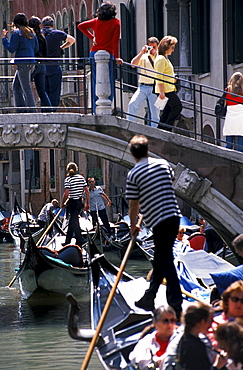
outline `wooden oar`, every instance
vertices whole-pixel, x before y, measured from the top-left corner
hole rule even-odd
[[[36,245],[38,248],[41,244],[43,240],[47,234],[48,232],[51,228],[57,219],[61,212],[62,212],[63,208],[60,208],[60,209],[53,219],[48,226],[45,231],[36,244]]]
[[[105,306],[103,310],[98,324],[96,330],[95,334],[93,337],[87,352],[83,363],[81,367],[81,370],[85,370],[86,369],[88,365],[93,351],[99,336],[101,330],[107,315],[109,309],[116,291],[117,286],[120,280],[130,254],[135,243],[138,232],[138,230],[136,233],[131,239],[128,246],[125,254],[122,261],[113,286],[107,299]],[[137,224],[140,228],[142,222],[143,216],[140,216],[139,220]]]

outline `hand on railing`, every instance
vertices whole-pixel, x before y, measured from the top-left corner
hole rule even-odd
[[[121,58],[117,58],[115,59],[116,63],[117,64],[122,65],[123,64],[123,60]]]

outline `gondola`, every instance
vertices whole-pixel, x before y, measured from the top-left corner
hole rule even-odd
[[[81,288],[87,284],[88,254],[85,249],[75,245],[69,245],[62,247],[60,242],[60,250],[56,245],[56,249],[46,246],[37,247],[31,234],[28,238],[27,247],[24,259],[20,266],[16,275],[19,281],[21,294],[24,299],[29,299],[32,295],[38,291],[43,291],[66,295],[69,291],[79,295]]]
[[[6,211],[0,204],[0,242],[12,242],[13,240],[11,235],[9,231],[9,225],[11,213],[8,211]]]
[[[15,198],[14,206],[11,215],[9,225],[9,231],[12,238],[16,247],[20,248],[20,234],[26,242],[30,233],[36,243],[44,233],[45,227],[40,226],[37,221],[36,217],[23,209],[18,203],[17,199]]]
[[[96,350],[102,364],[105,369],[134,369],[129,363],[129,354],[136,344],[139,339],[143,329],[152,323],[152,312],[148,312],[135,306],[135,301],[139,299],[147,288],[149,283],[143,278],[134,278],[124,272],[117,288],[112,303],[96,344]],[[93,241],[90,245],[90,251],[91,261],[90,265],[91,295],[91,320],[92,330],[78,329],[79,305],[72,294],[67,295],[70,305],[68,328],[70,336],[74,339],[82,340],[87,342],[91,341],[111,289],[115,281],[118,269],[108,261],[104,255],[99,253]],[[163,304],[167,304],[165,291],[166,287],[161,284],[155,300],[155,307]],[[210,294],[207,289],[202,287],[200,291],[201,292],[200,299],[209,304]],[[183,310],[191,303],[192,296],[188,292],[188,295],[184,295],[183,304]]]

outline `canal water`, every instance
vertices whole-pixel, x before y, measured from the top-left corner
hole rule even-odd
[[[20,253],[14,245],[9,243],[2,243],[0,246],[0,370],[48,370],[52,369],[67,370],[79,370],[88,348],[88,344],[71,339],[68,333],[67,327],[68,303],[65,298],[57,298],[50,295],[40,295],[34,300],[30,302],[22,299],[19,289],[18,281],[14,282],[11,288],[7,287],[15,274],[20,262]],[[87,284],[78,298],[82,311],[79,327],[86,328],[90,328],[90,294],[88,280],[87,278]],[[145,260],[138,260],[130,259],[127,264],[126,271],[135,277],[146,276],[151,267],[150,263]],[[91,370],[98,370],[103,369],[99,361],[95,351],[93,352],[88,368]]]

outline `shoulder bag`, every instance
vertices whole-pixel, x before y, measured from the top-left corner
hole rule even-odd
[[[220,99],[217,102],[215,108],[215,115],[219,117],[225,117],[227,109],[227,106],[225,100],[226,93],[224,92]]]

